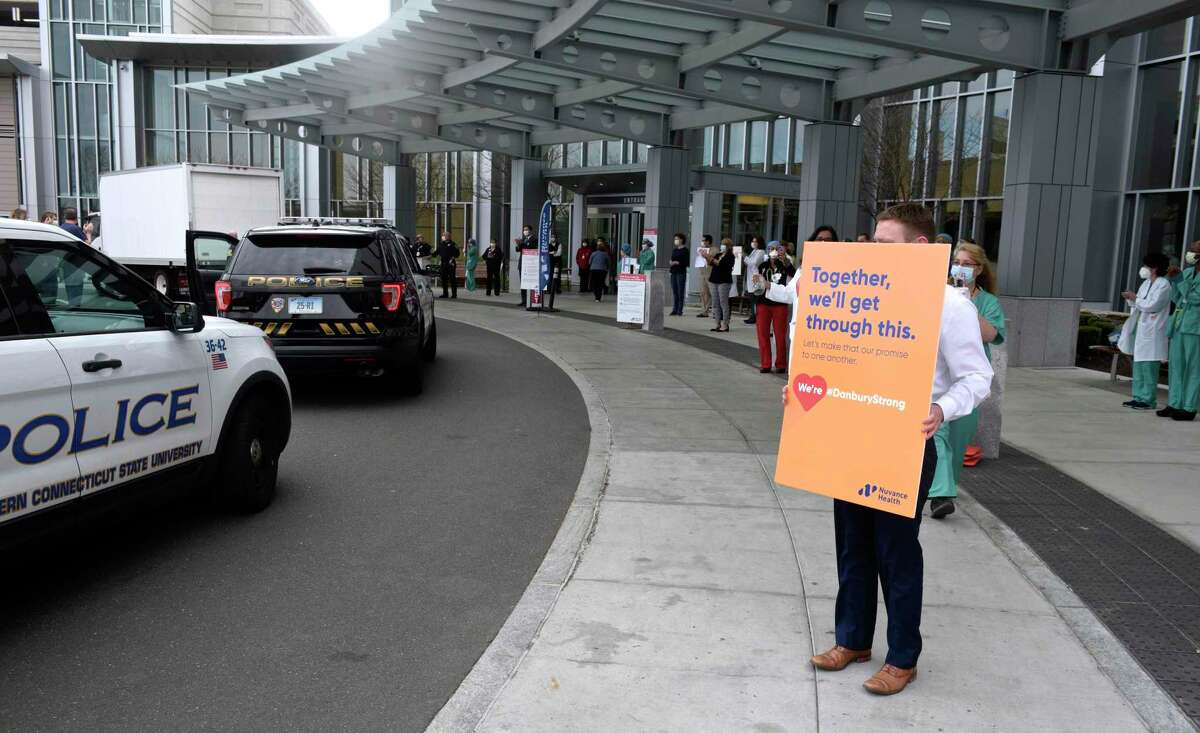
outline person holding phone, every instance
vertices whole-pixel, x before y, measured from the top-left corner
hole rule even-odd
[[[716,326],[710,330],[714,332],[728,332],[731,317],[729,301],[729,295],[733,280],[734,255],[732,251],[732,240],[724,237],[716,254],[711,257],[711,272],[708,282],[713,317],[716,322]]]
[[[767,245],[765,259],[750,276],[749,292],[753,294],[755,300],[757,335],[760,358],[760,373],[770,373],[772,364],[772,354],[771,339],[773,330],[775,342],[775,371],[782,374],[787,372],[787,331],[789,304],[785,299],[772,295],[769,288],[778,287],[786,293],[796,271],[789,261],[781,244],[776,240]]]

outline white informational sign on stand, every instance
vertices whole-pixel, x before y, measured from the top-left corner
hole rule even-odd
[[[653,247],[657,250],[658,242],[658,234],[656,228],[647,228],[643,230],[643,239],[650,241]]]
[[[620,261],[620,272],[623,274],[636,273],[638,268],[638,259],[631,257],[622,257]]]
[[[732,274],[735,278],[743,274],[743,269],[744,256],[739,249],[735,248],[734,257],[734,262]]]
[[[622,273],[618,275],[617,321],[623,323],[643,324],[645,320],[646,288],[647,275]]]
[[[540,282],[540,274],[539,249],[523,249],[521,252],[521,269],[520,288],[523,290],[538,291]]]

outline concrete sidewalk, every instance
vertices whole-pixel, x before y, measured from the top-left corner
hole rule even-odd
[[[466,682],[471,704],[453,699],[431,728],[441,730],[758,730],[1070,730],[1129,731],[1148,727],[1090,653],[1043,591],[1048,573],[1012,536],[999,548],[994,517],[968,500],[953,521],[922,523],[926,559],[925,649],[917,682],[900,697],[880,699],[860,687],[882,660],[886,615],[880,610],[875,662],[838,673],[815,673],[807,662],[814,649],[830,646],[836,581],[830,500],[774,486],[772,479],[780,419],[779,380],[735,362],[670,340],[579,320],[464,304],[447,304],[439,315],[501,331],[555,357],[600,397],[592,406],[612,428],[607,481],[590,538],[544,619],[519,621],[529,632],[526,650],[486,655]],[[1159,730],[1179,722],[1172,714],[1142,700],[1137,709]],[[1094,618],[1087,631],[1112,642]],[[1133,680],[1132,688],[1155,689],[1148,679]],[[1134,665],[1118,665],[1129,675],[1144,674]]]

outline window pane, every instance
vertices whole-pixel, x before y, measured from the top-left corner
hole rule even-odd
[[[980,229],[980,238],[978,242],[985,250],[990,260],[994,263],[999,263],[1001,254],[999,250],[1000,233],[1003,207],[1003,200],[987,200],[984,204],[982,225]]]
[[[729,140],[727,158],[727,167],[742,167],[744,158],[745,130],[745,123],[734,123],[729,126]]]
[[[989,142],[989,151],[986,193],[990,195],[1003,195],[1003,190],[1009,123],[1011,108],[1011,92],[1006,91],[994,94],[992,100],[993,104]]]
[[[1186,19],[1157,27],[1147,32],[1144,38],[1145,60],[1151,60],[1183,53],[1186,28]]]
[[[969,197],[976,195],[978,188],[978,177],[982,145],[984,102],[983,94],[965,97],[963,109],[963,129],[961,145],[960,186],[961,195]]]
[[[251,156],[251,165],[257,167],[270,167],[268,137],[266,134],[250,134]]]
[[[750,129],[749,165],[756,170],[761,170],[765,162],[766,148],[766,141],[768,122],[764,121],[757,121],[749,123]]]
[[[1177,61],[1142,68],[1141,100],[1138,106],[1137,152],[1134,156],[1133,188],[1170,188],[1173,180],[1173,167],[1177,142],[1177,135],[1181,103],[1181,62]]]
[[[589,141],[587,144],[587,155],[586,166],[598,166],[603,165],[603,141]]]
[[[793,168],[792,175],[799,175],[799,166],[803,163],[804,143],[804,135],[805,129],[809,123],[801,120],[794,120],[793,151],[792,160]]]
[[[987,74],[985,73],[979,75],[976,79],[968,83],[967,92],[982,91],[986,88]]]
[[[94,89],[91,84],[75,84],[77,97],[76,102],[77,106],[78,132],[80,136],[95,137],[96,132],[95,119],[95,110]]]
[[[95,85],[96,99],[96,108],[98,120],[97,131],[98,136],[102,139],[111,139],[109,96],[108,87],[105,85]]]
[[[188,95],[188,124],[187,129],[195,131],[202,131],[206,129],[206,105],[196,96]],[[205,80],[205,72],[201,69],[188,69],[187,74],[187,83],[193,83]]]
[[[582,167],[583,163],[583,147],[582,143],[568,143],[566,147],[566,167],[571,168]]]
[[[459,152],[458,196],[456,200],[461,201],[471,201],[474,195],[474,168],[475,154],[470,152]],[[602,164],[603,161],[597,161],[597,164]]]
[[[24,328],[39,333],[69,334],[102,331],[133,331],[156,325],[161,316],[154,315],[157,311],[147,288],[139,287],[137,279],[115,273],[79,251],[48,243],[7,240],[11,265],[17,273],[26,275],[33,284],[32,292],[22,294],[31,301],[34,310],[33,317],[23,321]]]
[[[231,151],[231,164],[245,166],[250,164],[248,133],[236,132],[231,135],[232,146]]]
[[[1179,266],[1184,243],[1187,194],[1183,192],[1146,195],[1142,196],[1142,221],[1138,240],[1135,244],[1135,252],[1138,252],[1138,264],[1144,255],[1153,252],[1160,252],[1168,257],[1173,265]]]
[[[195,163],[209,163],[208,152],[207,137],[205,133],[195,132],[188,133],[188,161]]]
[[[229,137],[227,133],[213,133],[209,135],[209,158],[211,163],[218,164],[229,164],[230,160],[229,141]]]
[[[147,132],[146,159],[146,165],[159,165],[175,163],[175,146],[174,133],[161,131],[155,132]]]
[[[1015,73],[1011,70],[1001,69],[996,72],[996,87],[1010,87],[1014,82]]]
[[[96,140],[82,139],[79,142],[79,165],[80,185],[79,194],[86,196],[97,196],[98,157]]]
[[[623,147],[622,141],[607,141],[605,145],[606,158],[605,162],[609,165],[620,165],[622,162],[621,156]]]
[[[71,77],[70,46],[70,33],[68,24],[56,22],[51,24],[51,44],[52,52],[51,63],[54,79],[66,79]]]
[[[960,230],[962,202],[957,200],[944,201],[942,205],[940,232],[948,233],[951,237],[952,241],[957,242],[961,237]]]
[[[715,131],[714,127],[710,126],[703,129],[703,152],[702,161],[705,166],[713,166],[713,148]]]
[[[149,126],[158,129],[171,129],[175,127],[173,106],[174,94],[172,87],[174,81],[172,69],[153,69],[149,77],[145,105],[150,115]]]
[[[788,143],[789,121],[785,119],[779,119],[772,122],[772,150],[770,171],[774,173],[785,173],[788,152],[787,147]]]
[[[931,148],[933,155],[933,169],[932,196],[945,199],[950,193],[950,183],[955,145],[955,117],[957,104],[955,100],[945,100],[935,104],[937,119]]]

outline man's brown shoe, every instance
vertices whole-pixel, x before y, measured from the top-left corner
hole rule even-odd
[[[881,669],[863,684],[864,688],[869,692],[879,695],[893,695],[902,691],[916,676],[917,671],[915,667],[908,669],[899,668],[886,663]]]
[[[826,671],[839,671],[845,669],[849,664],[866,662],[871,659],[871,650],[854,650],[838,645],[836,645],[827,651],[812,657],[811,662],[814,667]]]

